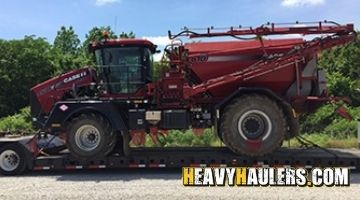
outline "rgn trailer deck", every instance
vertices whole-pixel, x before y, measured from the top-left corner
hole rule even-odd
[[[255,167],[303,167],[307,168],[320,167],[347,167],[358,171],[360,168],[360,150],[354,149],[333,149],[311,148],[282,148],[270,155],[261,157],[253,157],[237,155],[225,147],[194,147],[146,148],[133,148],[128,156],[115,153],[108,156],[91,159],[79,159],[74,157],[65,151],[57,155],[41,155],[34,157],[32,151],[27,147],[32,137],[21,137],[17,138],[0,138],[0,149],[7,148],[17,152],[18,166],[18,170],[7,172],[1,169],[2,175],[13,175],[20,174],[27,170],[40,171],[72,170],[89,169],[145,168],[169,168],[192,167],[230,167],[234,166]]]

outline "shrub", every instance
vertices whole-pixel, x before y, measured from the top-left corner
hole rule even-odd
[[[27,107],[22,109],[21,109],[19,113],[9,116],[5,117],[0,119],[0,131],[10,132],[14,132],[18,133],[19,131],[25,133],[34,131],[31,122],[30,115],[30,111],[29,107]]]
[[[343,118],[338,114],[336,112],[336,105],[328,104],[323,106],[316,112],[302,117],[300,122],[301,124],[301,133],[305,134],[320,133],[326,134],[335,137],[339,138],[344,137],[355,137],[357,132],[357,121],[360,120],[360,107],[352,107],[348,106],[346,107],[349,113],[353,118],[353,120],[348,120]]]
[[[181,131],[179,130],[174,130],[170,131],[168,135],[164,137],[159,137],[159,141],[163,147],[170,147],[191,146],[216,146],[220,143],[218,137],[213,133],[212,129],[205,129],[204,133],[198,136],[194,134],[192,130]]]

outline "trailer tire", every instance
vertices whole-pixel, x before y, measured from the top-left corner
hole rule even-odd
[[[109,122],[100,115],[92,114],[82,114],[77,117],[73,118],[70,122],[67,130],[68,134],[66,138],[67,138],[67,146],[71,154],[76,157],[81,158],[85,158],[102,157],[107,155],[112,152],[115,146],[116,142],[116,135],[111,126]]]
[[[0,148],[0,173],[3,175],[17,175],[21,174],[25,171],[27,167],[26,160],[26,155],[24,147],[19,144],[13,143],[9,143]]]
[[[232,101],[229,105],[225,107],[221,120],[220,129],[224,143],[229,148],[235,153],[250,156],[262,156],[271,153],[281,145],[287,131],[286,127],[287,127],[286,119],[282,109],[276,102],[264,95],[259,95],[253,94],[240,97]]]

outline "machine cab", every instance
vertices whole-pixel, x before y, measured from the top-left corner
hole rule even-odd
[[[90,48],[94,53],[98,70],[99,83],[103,85],[109,95],[131,96],[128,94],[134,94],[148,83],[151,82],[151,78],[153,59],[153,55],[156,51],[156,46],[149,41],[140,39],[115,39],[111,40],[107,40],[91,44]]]

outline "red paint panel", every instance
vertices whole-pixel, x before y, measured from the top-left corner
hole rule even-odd
[[[264,48],[268,55],[275,54],[279,54],[287,52],[296,45],[305,42],[301,39],[280,39],[276,40],[263,40],[263,47],[259,40],[245,41],[207,42],[186,44],[185,46],[189,51],[189,56],[192,63],[190,67],[193,72],[201,82],[236,72],[247,68],[260,60],[264,54]],[[241,80],[236,83],[226,84],[219,89],[210,90],[210,93],[216,97],[226,96],[241,86],[263,87],[268,88],[279,94],[283,94],[295,79],[295,72],[294,68],[290,66],[269,74],[261,76],[245,82]]]

